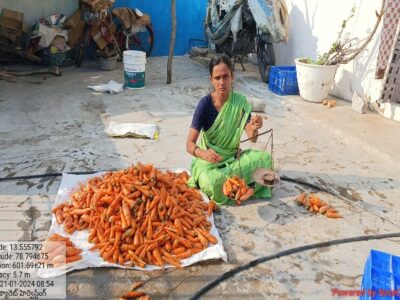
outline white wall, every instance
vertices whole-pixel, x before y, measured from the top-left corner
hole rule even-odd
[[[0,11],[5,8],[18,11],[24,13],[24,20],[28,25],[32,25],[37,22],[40,17],[45,17],[57,13],[62,13],[67,16],[71,15],[79,6],[79,0],[35,0],[31,1],[27,0],[0,0]]]
[[[375,12],[381,9],[381,0],[337,0],[333,1],[321,0],[286,0],[288,8],[290,21],[290,30],[289,41],[285,44],[275,44],[277,60],[277,65],[294,65],[294,59],[298,57],[310,57],[315,59],[317,55],[326,52],[336,39],[343,20],[349,16],[352,6],[356,6],[355,15],[346,26],[346,30],[350,32],[352,37],[365,38],[372,30],[376,20]],[[340,66],[336,75],[332,94],[339,97],[350,101],[354,92],[371,102],[378,101],[383,84],[382,80],[374,80],[375,75],[380,36],[382,28],[382,21],[374,37],[367,47],[365,51],[349,64]]]

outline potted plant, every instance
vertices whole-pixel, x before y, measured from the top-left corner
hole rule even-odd
[[[374,27],[368,37],[361,41],[356,38],[350,38],[348,33],[343,36],[343,32],[348,22],[354,15],[355,7],[352,8],[350,16],[342,22],[341,28],[336,41],[331,46],[328,52],[318,56],[318,60],[313,60],[309,58],[299,58],[295,59],[296,69],[300,95],[305,101],[320,103],[326,98],[330,91],[334,80],[337,69],[340,64],[346,64],[355,58],[368,44],[376,31],[384,12],[384,0],[383,0],[380,13],[376,13],[377,19]]]

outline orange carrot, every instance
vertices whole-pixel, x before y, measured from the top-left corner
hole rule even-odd
[[[127,222],[123,213],[122,208],[121,206],[119,209],[121,221],[121,225],[123,230],[127,229],[128,227]]]
[[[216,203],[212,200],[210,200],[208,206],[207,215],[210,216],[211,216],[216,205]]]
[[[173,259],[164,255],[163,254],[162,259],[163,261],[180,269],[182,269],[182,267],[179,261]]]
[[[175,229],[176,227],[178,235],[183,236],[183,231],[181,222],[179,218],[176,218],[174,221]]]
[[[325,215],[326,216],[329,218],[340,218],[342,217],[339,213],[335,212],[327,211]]]
[[[196,231],[200,240],[200,241],[202,245],[202,246],[207,247],[209,242],[207,238],[198,230],[196,228]]]
[[[66,256],[73,256],[77,255],[82,252],[82,250],[78,248],[72,247],[67,247],[66,250]]]
[[[154,249],[153,249],[152,253],[159,266],[161,266],[163,269],[164,263],[162,259],[161,255],[158,249],[156,248]]]
[[[329,207],[330,206],[326,205],[324,206],[323,206],[319,208],[319,212],[320,214],[324,214],[328,211]]]
[[[55,216],[56,214],[56,219],[58,224],[62,224],[64,220],[63,214],[61,210],[57,210]]]
[[[132,285],[131,290],[135,290],[140,287],[143,286],[144,283],[141,281],[137,281],[139,282],[136,282]]]
[[[129,206],[125,203],[127,202],[123,202],[122,205],[122,210],[121,219],[123,215],[124,216],[126,223],[127,227],[130,227],[131,225],[131,216]]]
[[[218,243],[218,241],[213,235],[206,231],[201,229],[198,229],[198,231],[206,237],[211,243],[216,244]]]
[[[136,291],[128,291],[130,292],[126,292],[122,297],[128,299],[133,298],[137,298],[145,295],[145,293],[144,292]]]
[[[184,252],[176,255],[176,258],[181,259],[185,259],[190,257],[194,254],[195,254],[192,249],[188,249]]]

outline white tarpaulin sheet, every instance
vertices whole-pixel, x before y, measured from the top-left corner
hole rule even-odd
[[[160,127],[156,124],[132,123],[118,123],[111,121],[107,127],[105,131],[108,136],[113,137],[126,137],[141,138],[158,139],[160,130]]]
[[[98,92],[108,92],[111,94],[115,94],[123,91],[123,84],[121,84],[112,80],[111,79],[108,83],[99,85],[92,86],[88,86],[88,88]]]
[[[78,248],[82,249],[82,260],[67,264],[67,268],[61,271],[55,269],[51,270],[47,269],[40,273],[39,276],[44,277],[50,277],[57,276],[70,271],[95,267],[114,267],[130,269],[147,270],[161,269],[160,267],[152,265],[146,265],[145,269],[138,267],[129,267],[117,264],[112,264],[105,261],[100,256],[97,250],[93,252],[88,250],[95,245],[88,242],[89,233],[87,230],[81,231],[76,231],[72,234],[67,234],[64,230],[63,224],[58,224],[53,213],[49,235],[50,237],[53,233],[57,233],[70,239]],[[212,225],[210,232],[212,234],[217,238],[218,242],[217,244],[210,244],[208,248],[186,259],[181,260],[182,266],[185,267],[204,260],[215,259],[221,259],[227,263],[227,255],[223,247],[222,241],[220,237],[217,229],[214,224],[213,214],[208,218]],[[81,184],[86,184],[88,179],[104,174],[104,172],[101,172],[88,175],[74,175],[65,173],[63,174],[61,183],[56,197],[54,207],[61,203],[70,201],[70,195],[78,189]],[[208,197],[203,194],[203,198],[207,202],[209,201]],[[165,269],[173,266],[166,264],[164,267]],[[173,172],[179,172],[184,171],[174,169]]]

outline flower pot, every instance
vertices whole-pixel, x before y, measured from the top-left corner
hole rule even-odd
[[[297,58],[295,60],[300,96],[306,101],[318,103],[322,102],[326,98],[330,91],[332,86],[338,65],[323,65],[311,64],[300,62],[305,58]]]

